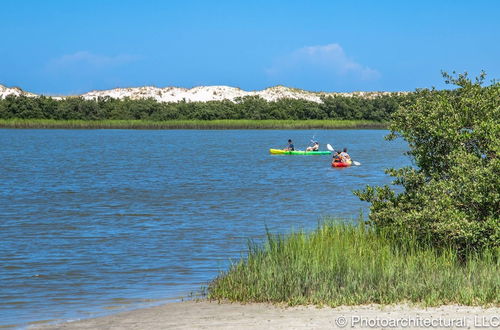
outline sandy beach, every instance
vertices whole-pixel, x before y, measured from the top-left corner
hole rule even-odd
[[[312,306],[287,307],[260,303],[255,304],[222,303],[202,301],[189,301],[187,302],[171,303],[159,306],[125,312],[103,317],[82,320],[54,325],[48,325],[32,327],[38,329],[139,329],[143,330],[154,329],[334,329],[341,328],[362,329],[405,328],[412,329],[416,328],[451,329],[498,328],[500,324],[500,307],[487,308],[452,305],[428,308],[414,307],[405,305],[383,306],[374,305],[332,308],[326,307],[320,308]]]

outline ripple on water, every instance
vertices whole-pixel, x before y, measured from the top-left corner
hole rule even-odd
[[[370,184],[390,183],[382,168],[408,164],[402,154],[406,145],[384,141],[385,131],[355,130],[275,131],[269,130],[189,131],[91,130],[0,130],[0,178],[0,302],[1,326],[12,324],[32,324],[94,316],[123,308],[130,308],[196,291],[245,253],[248,240],[264,240],[266,228],[273,232],[285,232],[293,228],[315,228],[320,218],[328,214],[351,219],[367,207],[350,192]],[[305,146],[313,134],[321,141],[349,147],[352,156],[364,165],[343,169],[331,169],[331,156],[303,157],[298,156],[278,157],[268,155],[268,149],[292,138],[298,146]],[[231,148],[221,148],[221,140],[231,144]],[[384,160],[378,153],[384,149]],[[180,140],[184,149],[178,150]]]

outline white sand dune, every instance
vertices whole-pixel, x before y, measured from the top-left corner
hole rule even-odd
[[[17,87],[11,87],[11,88],[0,85],[0,99],[2,99],[9,95],[18,96],[24,95],[25,96],[34,97],[38,95],[31,93],[24,91],[21,89]]]
[[[79,95],[75,95],[90,100],[94,100],[100,97],[109,97],[117,99],[129,98],[132,99],[143,99],[152,98],[159,102],[202,102],[228,100],[234,102],[238,98],[249,96],[258,96],[268,101],[275,101],[279,99],[302,99],[314,102],[321,103],[321,96],[331,96],[340,95],[349,97],[356,96],[368,98],[373,98],[381,95],[392,94],[389,92],[364,92],[338,93],[314,92],[282,86],[271,87],[260,91],[245,91],[238,88],[227,86],[200,86],[189,89],[176,87],[169,87],[161,88],[149,86],[144,87],[122,88],[117,88],[109,90],[103,90],[93,91]],[[35,97],[39,95],[24,91],[16,87],[10,88],[0,85],[0,100],[9,95]],[[58,96],[53,99],[59,99],[71,96]]]

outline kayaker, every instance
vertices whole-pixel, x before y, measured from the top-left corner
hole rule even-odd
[[[282,150],[289,151],[293,151],[295,150],[294,147],[293,143],[291,139],[289,139],[288,142],[288,146]]]
[[[340,151],[337,151],[333,158],[333,160],[332,162],[338,163],[336,162],[343,162],[343,158]]]
[[[306,151],[318,151],[319,149],[319,142],[315,141],[313,146],[308,147],[307,146]]]
[[[348,153],[347,152],[347,148],[345,148],[344,147],[343,152],[340,153],[341,157],[342,157],[342,161],[345,162],[350,161],[351,159]]]

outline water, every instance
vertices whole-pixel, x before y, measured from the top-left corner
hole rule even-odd
[[[408,165],[404,143],[383,141],[387,131],[377,130],[235,130],[213,131],[178,130],[0,130],[0,325],[22,325],[45,320],[63,320],[100,315],[116,309],[138,307],[148,303],[185,295],[198,290],[228,266],[230,258],[239,258],[245,250],[248,239],[262,239],[266,226],[273,232],[286,232],[294,228],[314,229],[323,216],[355,218],[368,206],[350,192],[369,184],[383,184],[391,181],[382,171],[387,167]],[[280,156],[267,154],[270,147],[284,147],[288,138],[293,138],[296,147],[306,146],[313,134],[325,145],[330,143],[337,147],[348,146],[353,159],[361,162],[363,166],[338,169],[330,168],[330,156]]]

